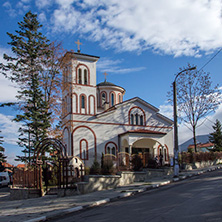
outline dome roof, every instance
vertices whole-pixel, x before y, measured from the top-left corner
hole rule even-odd
[[[110,82],[105,81],[103,82],[102,82],[96,85],[99,86],[115,86],[120,87]]]
[[[124,88],[114,84],[110,82],[107,82],[105,79],[105,81],[98,84],[97,83],[97,87],[117,87],[122,91],[123,91],[124,94],[125,90]]]

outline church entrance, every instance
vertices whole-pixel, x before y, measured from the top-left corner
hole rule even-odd
[[[143,167],[147,167],[148,165],[149,160],[151,159],[150,148],[134,148],[133,146],[132,151],[132,155],[139,155],[142,160],[143,163]]]

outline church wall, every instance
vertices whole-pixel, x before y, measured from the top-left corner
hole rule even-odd
[[[107,100],[110,104],[111,97],[111,93],[114,93],[116,108],[115,110],[104,112],[100,107],[101,113],[96,116],[97,112],[97,100],[100,104],[100,100],[97,95],[96,78],[96,58],[93,62],[88,56],[85,60],[81,59],[76,60],[72,58],[72,63],[68,62],[69,66],[66,71],[70,75],[66,78],[72,79],[71,90],[67,90],[63,92],[63,99],[67,101],[66,114],[63,120],[63,140],[68,149],[68,155],[77,156],[82,159],[87,166],[91,166],[95,158],[100,162],[102,153],[106,154],[108,147],[114,147],[121,151],[119,146],[118,135],[130,130],[143,129],[164,132],[168,135],[151,135],[150,137],[157,141],[162,145],[168,147],[171,154],[173,149],[173,131],[169,122],[156,115],[157,110],[154,109],[137,100],[126,102],[120,105],[118,96],[120,91],[114,88],[101,87],[99,93],[106,91]],[[83,72],[82,79],[82,84],[79,84],[78,79],[78,68],[82,68]],[[135,119],[138,115],[139,121],[137,125],[131,124],[131,113]],[[83,81],[85,68],[88,72],[88,79],[86,86]],[[137,135],[136,139],[142,135]],[[84,108],[82,108],[84,103]]]

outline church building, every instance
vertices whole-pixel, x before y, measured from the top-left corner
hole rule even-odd
[[[107,81],[105,76],[105,82],[97,83],[96,78],[96,64],[100,57],[84,54],[79,51],[77,52],[70,51],[65,54],[62,61],[64,65],[63,74],[63,114],[62,118],[63,126],[63,141],[67,149],[69,156],[77,156],[84,162],[86,166],[91,166],[95,158],[100,162],[102,153],[116,155],[120,152],[126,152],[130,154],[135,154],[148,155],[150,159],[162,154],[164,163],[168,164],[170,158],[173,154],[173,121],[159,113],[159,109],[138,97],[135,97],[124,101],[123,97],[126,92],[124,88],[113,83]]]

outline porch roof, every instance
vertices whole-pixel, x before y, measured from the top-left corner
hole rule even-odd
[[[162,132],[149,130],[141,129],[137,129],[135,130],[130,130],[120,134],[118,135],[121,136],[127,134],[135,133],[136,134],[154,134],[165,135],[167,134]]]

